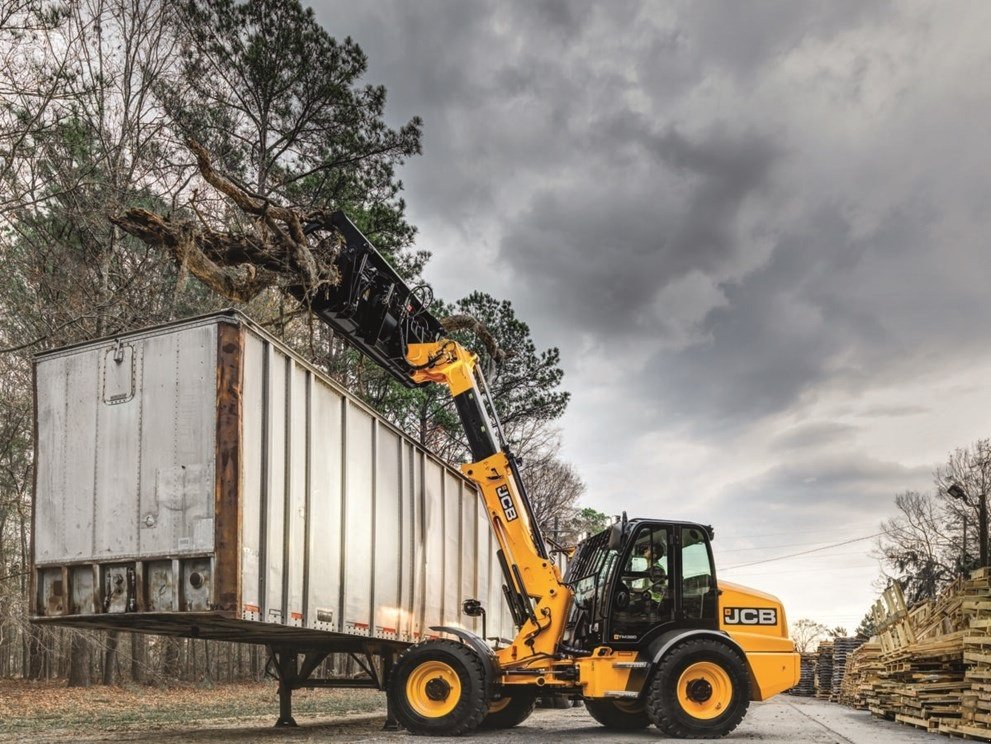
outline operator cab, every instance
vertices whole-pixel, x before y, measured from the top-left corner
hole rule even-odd
[[[718,592],[710,542],[713,536],[712,527],[693,523],[638,519],[615,524],[581,542],[569,567],[565,580],[574,590],[574,600],[566,633],[569,645],[589,651],[602,644],[621,649],[642,646],[668,630],[692,628],[718,629]]]

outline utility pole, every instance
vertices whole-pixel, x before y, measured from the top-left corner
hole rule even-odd
[[[987,494],[983,491],[979,495],[978,501],[979,519],[979,567],[984,568],[988,567],[988,527]],[[951,497],[962,501],[968,505],[972,505],[967,493],[959,483],[953,483],[947,488],[947,492]]]
[[[967,515],[963,514],[963,540],[961,564],[962,570],[965,571],[967,563]]]
[[[980,549],[980,566],[985,569],[988,565],[988,526],[987,497],[986,493],[982,492],[979,497],[979,527]]]

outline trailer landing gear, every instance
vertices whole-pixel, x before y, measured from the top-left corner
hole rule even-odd
[[[392,673],[392,669],[395,663],[396,658],[394,653],[382,654],[382,680],[384,689],[388,691]],[[383,727],[383,731],[399,731],[401,727],[398,720],[395,715],[394,707],[390,696],[387,694],[387,699],[386,718]]]
[[[296,727],[297,723],[292,715],[292,692],[298,677],[298,653],[287,651],[277,652],[272,648],[272,656],[276,666],[279,682],[278,690],[279,700],[279,717],[274,726],[278,728],[287,727]]]
[[[266,671],[267,676],[273,676],[278,680],[279,716],[273,727],[280,728],[297,727],[297,723],[292,714],[292,694],[294,690],[302,688],[359,688],[384,690],[390,675],[395,655],[392,651],[380,654],[382,674],[377,671],[370,654],[364,654],[364,661],[355,654],[350,655],[366,674],[366,678],[312,678],[313,674],[331,651],[275,646],[269,646],[270,656]],[[389,704],[383,730],[398,730],[399,724]]]

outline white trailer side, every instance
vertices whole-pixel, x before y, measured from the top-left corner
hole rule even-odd
[[[501,593],[502,578],[484,507],[472,483],[240,314],[227,312],[40,354],[35,363],[37,439],[31,613],[38,622],[371,653],[400,647],[435,633],[430,626],[460,626],[481,634],[481,620],[461,614],[462,600],[479,597],[487,607],[487,636],[513,637],[514,630]]]

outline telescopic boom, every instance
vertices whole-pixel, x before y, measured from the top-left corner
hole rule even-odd
[[[504,440],[486,390],[484,377],[474,354],[449,337],[428,308],[423,289],[409,286],[342,211],[330,216],[330,226],[338,231],[344,242],[334,262],[341,281],[308,297],[303,287],[290,290],[340,336],[409,388],[435,383],[448,386],[471,449],[473,462],[461,469],[480,486],[490,520],[500,546],[499,557],[504,575],[506,596],[516,624],[521,627],[519,653],[532,654],[539,644],[543,653],[554,654],[564,628],[570,594],[551,560],[520,474],[518,461]],[[305,228],[312,233],[329,227],[315,222]]]

